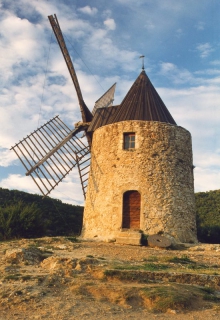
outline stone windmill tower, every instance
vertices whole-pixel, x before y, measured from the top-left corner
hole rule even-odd
[[[180,242],[196,242],[195,206],[191,136],[188,131],[177,125],[150,81],[144,70],[140,74],[119,106],[114,106],[97,110],[87,132],[93,134],[91,151],[92,159],[84,215],[84,222],[82,234],[85,238],[116,239],[116,241],[137,244],[140,239],[139,229],[148,235],[155,234],[161,234],[169,236]]]
[[[33,179],[40,189],[46,186],[46,195],[57,185],[74,166],[78,166],[83,192],[86,200],[85,204],[82,237],[87,239],[115,241],[121,243],[140,244],[141,232],[148,235],[161,234],[169,237],[179,242],[196,242],[196,232],[193,170],[191,136],[188,131],[177,125],[153,86],[145,72],[144,68],[130,89],[120,105],[112,106],[115,84],[97,102],[91,114],[84,102],[77,78],[60,29],[57,18],[49,18],[74,83],[82,115],[82,122],[78,123],[74,130],[70,130],[58,117],[54,118],[12,148],[19,157],[27,170],[27,175],[31,175]],[[80,131],[84,131],[87,137],[88,145],[81,137],[77,136]],[[61,175],[59,171],[65,171]]]

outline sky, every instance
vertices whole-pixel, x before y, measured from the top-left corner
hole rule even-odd
[[[178,125],[190,131],[192,138],[195,187],[195,192],[200,192],[220,189],[220,22],[220,0],[214,0],[93,0],[31,0],[1,0],[0,5],[0,187],[19,190],[36,194],[41,194],[32,179],[24,175],[26,171],[10,148],[53,117],[57,115],[72,129],[77,121],[81,120],[77,98],[74,87],[47,16],[55,13],[58,18],[66,43],[74,64],[84,99],[91,111],[95,101],[117,81],[114,105],[120,103],[141,71],[142,63],[140,56],[145,55],[145,71]],[[49,196],[67,203],[83,205],[84,201],[77,170],[74,169]]]

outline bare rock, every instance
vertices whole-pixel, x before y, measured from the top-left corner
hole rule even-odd
[[[52,256],[42,261],[40,266],[51,271],[64,270],[70,269],[74,269],[76,267],[77,263],[77,259],[72,259],[56,257],[57,256]]]
[[[63,244],[59,244],[61,245],[57,245],[56,248],[62,250],[66,250],[67,248],[67,246]]]
[[[28,248],[27,249],[23,248],[18,248],[6,250],[4,258],[7,262],[14,264],[24,263],[29,264],[37,264],[41,262],[43,258],[41,250],[37,249],[39,248]]]

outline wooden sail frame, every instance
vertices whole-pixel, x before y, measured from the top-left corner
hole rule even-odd
[[[90,154],[91,142],[91,136],[87,134],[87,130],[95,112],[99,108],[107,107],[111,106],[114,99],[115,84],[99,99],[97,100],[92,114],[89,110],[84,101],[76,73],[70,56],[56,15],[50,15],[48,18],[64,58],[75,88],[79,103],[82,119],[74,130],[70,130],[61,120],[58,115],[53,118],[11,148],[16,154],[27,171],[26,175],[31,177],[43,195],[47,196],[66,176],[75,166],[78,170],[84,198],[86,198],[86,195],[91,158]],[[85,133],[84,138],[79,135],[82,130]]]
[[[81,176],[82,175],[81,170],[85,171],[85,159],[87,164],[87,171],[89,170],[90,160],[88,156],[90,153],[88,144],[82,140],[78,133],[86,129],[83,125],[74,130],[71,130],[57,115],[11,148],[16,154],[26,169],[27,170],[26,175],[30,175],[37,186],[43,195],[46,196],[52,191],[75,166],[77,166]],[[86,184],[85,180],[82,186],[84,195],[85,197]]]

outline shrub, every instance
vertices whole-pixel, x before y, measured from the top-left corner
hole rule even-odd
[[[25,237],[23,238],[38,237],[44,235],[45,228],[42,218],[41,211],[35,203],[29,204],[24,204],[21,200],[17,204],[13,204],[5,207],[0,207],[0,236],[2,240],[13,238],[18,238]]]
[[[43,196],[31,194],[16,190],[11,190],[0,188],[0,239],[7,239],[20,236],[22,233],[22,237],[51,236],[72,236],[79,235],[82,227],[83,207],[63,203],[59,200],[48,197],[42,199]],[[16,209],[22,210],[23,214],[15,214]],[[34,228],[31,232],[31,225],[35,224]],[[22,209],[18,208],[21,203]],[[17,229],[16,223],[20,224]],[[25,229],[21,232],[22,226]],[[43,227],[44,233],[41,233]],[[34,215],[35,208],[37,211]],[[23,210],[25,206],[26,210]]]

